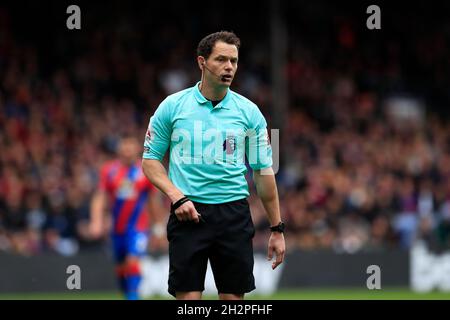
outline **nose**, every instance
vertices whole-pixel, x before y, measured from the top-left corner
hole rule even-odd
[[[233,66],[230,60],[228,60],[225,66],[225,70],[227,71],[231,71],[233,70]]]

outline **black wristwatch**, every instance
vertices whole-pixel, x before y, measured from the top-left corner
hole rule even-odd
[[[271,226],[270,228],[271,232],[275,232],[284,233],[285,228],[285,224],[282,222],[279,223],[279,224],[275,226]]]

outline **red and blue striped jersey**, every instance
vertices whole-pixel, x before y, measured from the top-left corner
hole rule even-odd
[[[99,189],[105,191],[109,195],[110,201],[110,205],[113,215],[113,232],[116,234],[123,234],[131,232],[140,232],[147,231],[149,227],[149,219],[147,203],[150,195],[155,189],[143,173],[140,161],[131,166],[125,165],[118,160],[114,160],[103,165],[101,169],[99,184]]]

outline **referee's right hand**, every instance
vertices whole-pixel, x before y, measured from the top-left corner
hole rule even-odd
[[[195,223],[199,223],[199,214],[196,209],[194,205],[191,201],[187,201],[178,208],[175,210],[175,214],[178,220],[181,221],[194,221]]]

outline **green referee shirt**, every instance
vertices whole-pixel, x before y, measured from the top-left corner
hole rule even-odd
[[[150,120],[145,140],[143,158],[148,159],[162,160],[170,145],[169,178],[173,184],[192,200],[201,203],[223,203],[244,198],[249,195],[248,186],[245,177],[247,170],[245,158],[252,169],[260,169],[272,167],[272,152],[269,142],[267,130],[267,124],[262,114],[256,105],[246,98],[228,89],[227,93],[223,100],[215,106],[200,93],[198,83],[194,86],[169,96],[161,103]]]

